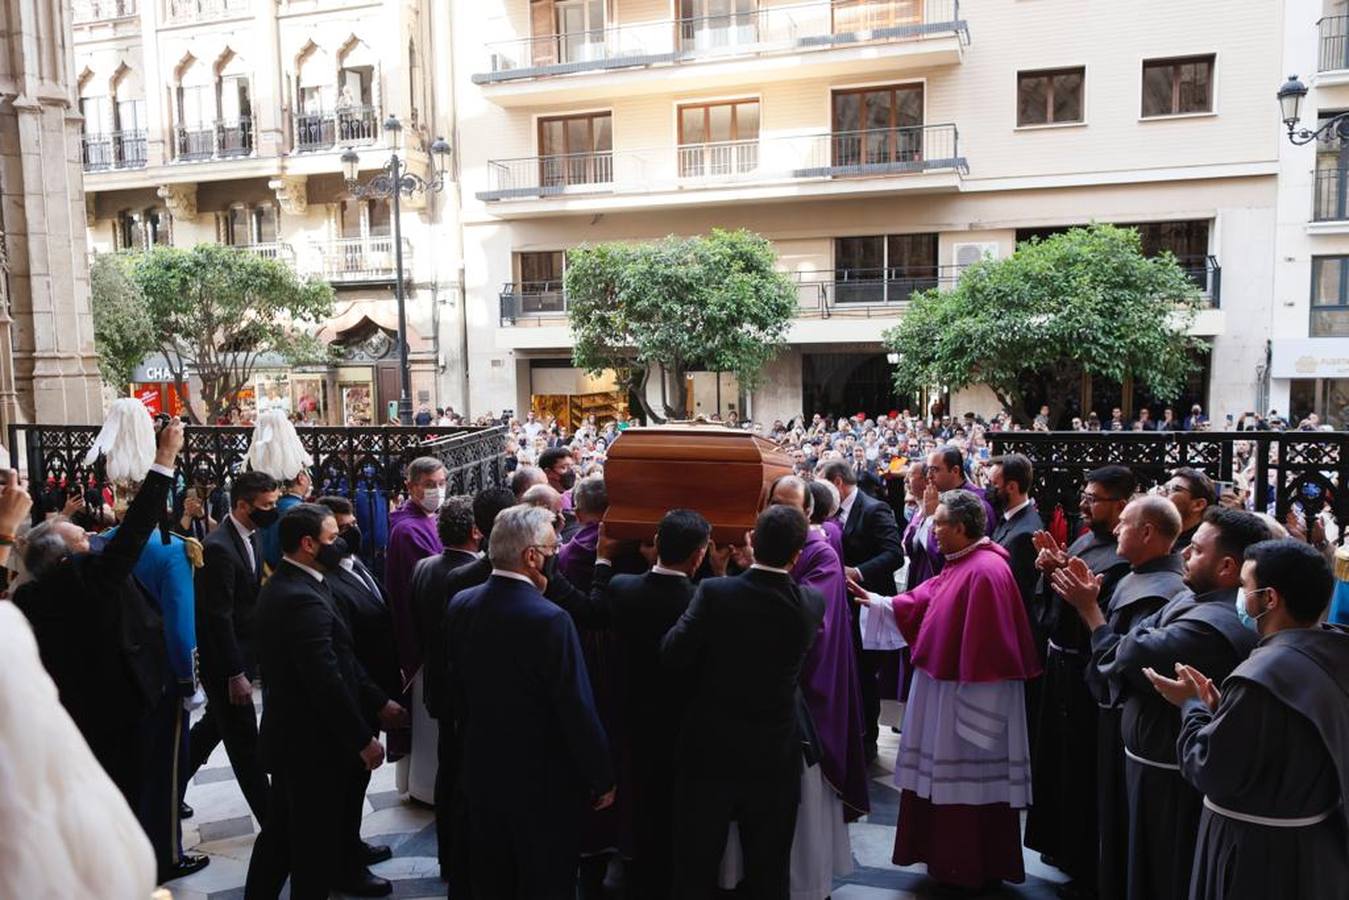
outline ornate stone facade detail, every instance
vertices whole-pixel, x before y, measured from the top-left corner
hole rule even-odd
[[[195,183],[173,183],[159,186],[157,190],[158,197],[163,200],[171,216],[176,220],[191,222],[197,218],[197,187]]]
[[[275,194],[280,209],[288,215],[303,215],[307,209],[307,176],[286,174],[269,180],[268,186]]]

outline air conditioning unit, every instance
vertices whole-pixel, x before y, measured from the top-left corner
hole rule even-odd
[[[996,259],[998,255],[998,244],[994,242],[970,242],[953,244],[952,250],[954,263],[958,270],[962,270],[984,259]]]

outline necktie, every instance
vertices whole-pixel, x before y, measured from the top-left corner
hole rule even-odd
[[[376,599],[382,599],[380,592],[371,575],[358,558],[353,561],[353,570],[364,583]]]
[[[248,538],[252,554],[252,560],[255,579],[258,583],[261,583],[263,558],[258,532],[254,531]]]

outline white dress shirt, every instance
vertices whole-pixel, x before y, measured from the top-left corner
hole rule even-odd
[[[324,582],[324,575],[319,571],[309,566],[300,563],[288,556],[282,558],[287,562],[303,571],[320,583]]]
[[[242,539],[248,559],[254,573],[258,573],[259,563],[254,554],[254,549],[251,538],[257,532],[256,528],[250,529],[243,525],[232,512],[227,517]]]

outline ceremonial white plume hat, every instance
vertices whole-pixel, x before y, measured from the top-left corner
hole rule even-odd
[[[147,407],[136,398],[120,398],[114,402],[102,427],[84,461],[85,465],[92,465],[100,454],[104,454],[106,475],[109,481],[118,484],[143,481],[155,459],[156,443],[153,420]]]
[[[262,412],[255,425],[251,444],[246,459],[253,470],[263,472],[280,481],[292,480],[302,471],[313,463],[312,457],[305,451],[294,426],[280,408]]]

